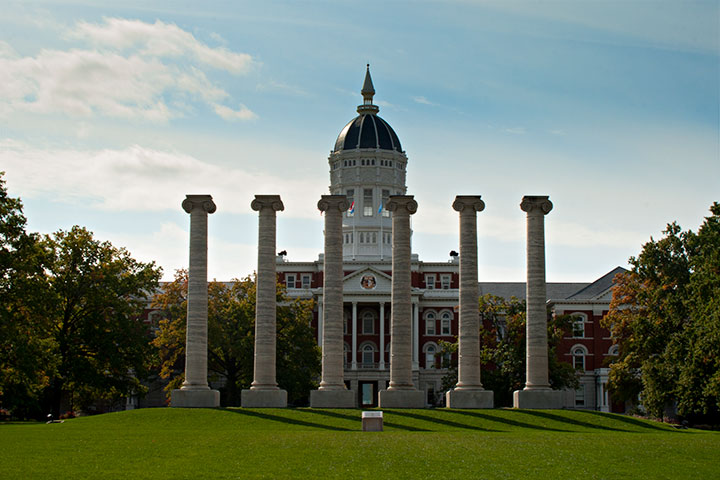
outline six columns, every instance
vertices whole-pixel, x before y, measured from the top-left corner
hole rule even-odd
[[[190,237],[188,283],[185,370],[185,380],[181,388],[171,391],[171,407],[219,407],[219,391],[210,389],[207,380],[207,329],[208,307],[207,262],[207,233],[208,215],[216,212],[216,206],[210,195],[186,195],[186,199],[182,202],[182,207],[190,216]]]
[[[276,311],[277,303],[276,290],[277,286],[275,255],[276,247],[276,212],[285,210],[279,195],[256,195],[250,207],[259,213],[258,267],[256,281],[256,309],[255,332],[254,379],[250,389],[241,391],[241,406],[246,407],[266,407],[281,408],[287,406],[287,392],[278,388],[276,381]]]
[[[485,205],[480,196],[457,196],[453,204],[453,209],[459,212],[459,240],[460,281],[459,298],[459,347],[458,382],[455,388],[446,394],[446,405],[450,408],[493,408],[493,392],[484,390],[481,383],[479,329],[479,303],[477,248],[477,213],[484,209]]]

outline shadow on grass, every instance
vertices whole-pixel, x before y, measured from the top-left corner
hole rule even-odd
[[[305,421],[262,412],[245,409],[226,409],[227,412],[250,416],[263,419],[289,424],[314,428],[338,431],[353,431],[353,429]]]
[[[464,423],[460,423],[448,420],[433,417],[417,413],[412,413],[404,411],[388,411],[389,414],[403,417],[407,417],[423,421],[440,424],[446,426],[464,429],[491,432],[499,432],[499,430],[490,429]]]
[[[447,412],[456,414],[469,416],[479,418],[488,421],[495,422],[515,427],[533,429],[546,431],[565,432],[569,432],[569,430],[558,429],[522,422],[501,417],[496,417],[475,411],[463,410],[456,410],[448,409]]]
[[[606,418],[625,423],[642,428],[654,430],[658,430],[663,432],[674,431],[657,425],[656,425],[631,417],[619,414],[611,414],[589,410],[577,410],[578,413],[600,416]]]
[[[302,411],[309,413],[357,422],[358,422],[358,429],[349,429],[354,431],[361,430],[361,417],[320,409],[310,409]],[[384,427],[390,427],[402,430],[411,431],[423,431],[427,432],[432,430],[390,422],[388,422],[385,417],[383,423]],[[395,414],[398,412],[393,412],[391,413]]]
[[[519,409],[514,411],[521,414],[523,414],[538,417],[562,423],[588,428],[608,431],[625,432],[630,432],[630,430],[615,428],[581,421],[542,411],[532,410],[523,410]]]

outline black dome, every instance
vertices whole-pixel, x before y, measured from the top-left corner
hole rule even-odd
[[[379,116],[372,114],[361,114],[349,122],[342,130],[338,137],[333,151],[336,152],[361,148],[388,150],[394,150],[398,152],[402,152],[401,144],[396,134],[390,125]]]

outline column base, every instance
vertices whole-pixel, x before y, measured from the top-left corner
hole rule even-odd
[[[171,401],[170,406],[177,408],[215,408],[220,406],[220,392],[216,390],[205,389],[201,390],[181,389],[174,389],[171,393]]]
[[[241,391],[241,406],[244,408],[287,408],[287,391],[279,389],[271,390],[258,390],[246,389]]]
[[[378,395],[379,399],[378,406],[381,408],[410,408],[417,409],[426,408],[426,395],[424,391],[412,389],[406,390],[381,390]]]
[[[356,408],[356,393],[351,390],[312,390],[310,393],[310,408]]]
[[[494,404],[494,395],[492,391],[481,389],[453,389],[446,393],[446,408],[463,409],[476,409],[493,408]]]
[[[513,407],[523,409],[561,409],[564,405],[564,392],[560,390],[544,389],[535,389],[527,390],[513,391]]]

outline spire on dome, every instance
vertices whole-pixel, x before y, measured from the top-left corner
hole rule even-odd
[[[363,97],[363,105],[357,106],[357,112],[361,114],[377,114],[379,110],[379,106],[373,105],[373,98],[375,91],[369,70],[369,64],[367,64],[367,68],[365,77],[361,93]]]

